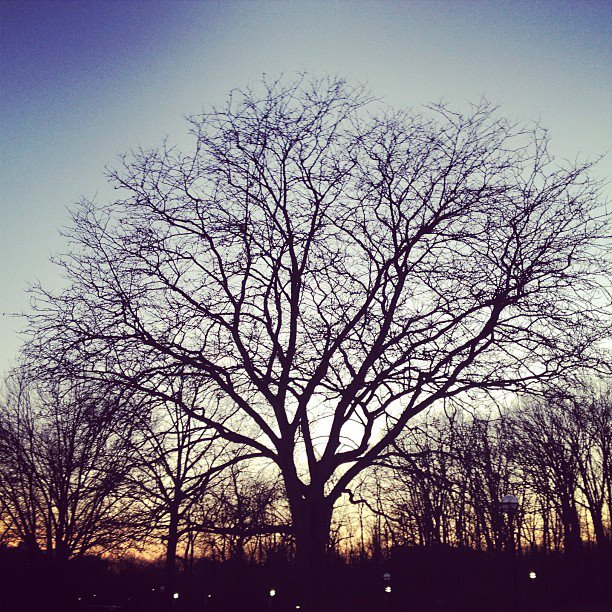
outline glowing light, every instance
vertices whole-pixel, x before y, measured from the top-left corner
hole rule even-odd
[[[276,591],[275,589],[271,589],[269,592],[270,597],[274,597],[276,595]]]
[[[391,586],[386,586],[385,589],[384,589],[386,593],[390,593],[391,591]]]
[[[529,578],[532,580],[536,579],[537,575],[536,572],[532,571],[530,572],[529,573]]]
[[[179,597],[179,593],[176,593],[176,591],[173,595],[173,599],[178,599]]]

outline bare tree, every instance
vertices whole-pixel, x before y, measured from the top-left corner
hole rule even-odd
[[[461,476],[459,482],[468,489],[471,509],[474,518],[475,544],[480,548],[483,540],[487,551],[500,551],[507,545],[505,523],[500,501],[504,495],[510,492],[522,499],[522,485],[512,453],[512,441],[506,419],[501,417],[493,418],[489,415],[482,417],[474,417],[469,425],[465,428],[459,455],[460,471]],[[520,512],[517,516],[517,528],[520,532],[522,516]]]
[[[597,544],[606,547],[612,540],[612,395],[610,384],[599,380],[589,380],[569,399],[571,416],[574,423],[572,440],[574,451],[578,458],[578,469],[580,474],[579,487],[586,501]]]
[[[383,500],[376,514],[390,518],[396,534],[394,539],[404,543],[428,546],[439,544],[460,546],[486,550],[490,552],[501,551],[504,546],[504,522],[500,504],[501,497],[510,490],[519,494],[523,489],[512,454],[512,445],[508,433],[508,425],[503,415],[493,415],[481,406],[476,415],[469,416],[456,406],[444,411],[435,410],[416,419],[376,463],[383,468],[380,478],[384,485]]]
[[[579,462],[572,440],[573,423],[571,415],[565,410],[559,410],[559,403],[535,399],[526,402],[514,420],[514,437],[516,449],[516,456],[536,493],[544,498],[546,504],[556,511],[562,523],[564,549],[572,554],[581,548],[581,525],[578,502]]]
[[[212,558],[227,561],[255,560],[264,563],[270,554],[275,555],[279,549],[286,553],[291,547],[286,537],[291,531],[282,502],[282,496],[277,478],[267,470],[256,470],[252,464],[244,461],[231,466],[224,474],[224,478],[212,488],[209,495],[202,499],[193,516],[194,521],[193,529],[208,536],[207,548]]]
[[[228,453],[227,443],[219,439],[212,429],[195,420],[191,414],[183,410],[181,405],[191,401],[198,395],[194,391],[194,381],[186,377],[177,377],[167,383],[167,391],[172,390],[172,397],[179,398],[179,402],[167,400],[148,401],[150,410],[134,415],[134,429],[128,440],[133,468],[130,474],[130,481],[133,485],[132,491],[143,511],[143,526],[165,542],[165,589],[168,607],[172,604],[172,596],[176,588],[177,558],[181,541],[189,543],[190,517],[194,507],[199,503],[222,472],[241,459],[238,453]]]
[[[525,405],[513,417],[513,435],[516,442],[516,458],[521,464],[528,484],[540,500],[541,519],[545,527],[552,523],[548,515],[551,509],[557,514],[563,531],[563,548],[571,553],[580,548],[583,539],[582,534],[588,525],[581,515],[581,506],[587,509],[597,544],[604,546],[607,542],[606,503],[609,494],[610,452],[612,445],[612,430],[610,406],[605,385],[598,386],[589,382],[569,392],[556,389],[548,392],[546,399],[525,399]]]
[[[279,465],[291,511],[301,573],[311,584],[321,572],[334,504],[353,479],[395,439],[413,416],[442,399],[474,389],[520,390],[580,367],[600,364],[593,347],[607,332],[608,304],[600,291],[604,269],[596,246],[607,231],[599,207],[598,186],[589,179],[590,165],[560,166],[548,154],[545,133],[536,127],[529,133],[510,124],[484,103],[461,115],[439,105],[422,115],[379,108],[364,92],[337,79],[264,83],[262,91],[233,92],[226,106],[190,119],[196,147],[188,156],[169,148],[137,152],[110,176],[123,198],[106,205],[83,201],[68,235],[75,248],[59,260],[72,284],[59,296],[38,289],[30,352],[52,360],[87,364],[89,375],[139,387],[154,396],[168,395],[159,381],[180,370],[204,380],[201,408],[183,407],[228,440],[248,446]]]
[[[397,538],[400,542],[425,546],[440,544],[450,544],[453,536],[451,522],[456,519],[454,510],[458,508],[456,492],[458,430],[453,419],[447,419],[444,414],[435,416],[426,414],[404,432],[385,456],[379,463],[386,469],[380,476],[376,489],[383,487],[382,495],[378,490],[374,498],[378,500],[377,516],[391,516],[401,537]]]
[[[129,542],[129,512],[125,486],[130,464],[126,445],[116,433],[118,397],[102,396],[92,387],[81,384],[69,387],[56,382],[52,387],[30,379],[22,372],[15,372],[8,381],[0,409],[0,503],[8,520],[11,534],[32,552],[43,552],[48,558],[61,563],[74,556],[81,556],[94,548],[102,552]]]

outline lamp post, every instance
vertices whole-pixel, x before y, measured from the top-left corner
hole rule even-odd
[[[528,577],[529,577],[527,591],[527,601],[529,602],[528,606],[534,607],[536,604],[536,596],[537,592],[536,583],[537,573],[533,570],[529,572]]]
[[[507,536],[506,548],[511,557],[514,596],[516,605],[516,609],[520,611],[520,601],[517,574],[516,555],[514,533],[514,519],[517,513],[519,506],[519,500],[513,495],[509,494],[503,496],[501,502],[501,507],[502,511],[507,517]]]
[[[519,500],[513,495],[509,494],[503,496],[501,502],[502,507],[502,511],[507,514],[512,516],[516,514],[519,506]]]
[[[269,594],[268,601],[268,607],[271,608],[273,604],[274,598],[275,597],[277,593],[275,588],[271,588],[269,591],[268,596]]]
[[[389,608],[389,597],[392,590],[391,587],[391,574],[387,572],[383,573],[384,589],[384,602],[385,608]]]

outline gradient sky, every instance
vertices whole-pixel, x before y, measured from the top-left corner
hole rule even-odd
[[[306,71],[316,74],[336,74],[368,84],[373,93],[395,106],[418,106],[443,99],[458,107],[484,96],[512,118],[523,121],[537,119],[551,131],[553,153],[573,160],[577,154],[592,158],[611,149],[612,67],[612,3],[605,1],[409,1],[226,1],[155,0],[0,1],[0,141],[1,145],[0,208],[0,373],[16,358],[23,319],[12,315],[29,309],[28,284],[38,279],[51,288],[62,282],[48,257],[66,248],[57,230],[69,222],[67,209],[82,196],[104,200],[114,197],[104,177],[105,166],[112,166],[119,155],[138,145],[158,145],[165,135],[172,142],[185,142],[187,128],[184,118],[222,100],[229,90],[259,79],[263,73],[273,76]],[[598,175],[611,177],[612,153],[600,164]]]

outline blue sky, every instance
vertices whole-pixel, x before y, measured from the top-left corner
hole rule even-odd
[[[112,166],[119,155],[137,146],[157,145],[167,135],[171,142],[187,142],[185,117],[222,100],[231,88],[244,86],[266,74],[274,76],[306,71],[316,74],[336,74],[368,84],[374,94],[397,106],[414,107],[443,99],[458,107],[485,96],[516,120],[538,119],[550,130],[553,151],[564,158],[594,157],[611,149],[612,131],[609,118],[612,105],[612,3],[552,0],[540,2],[413,1],[204,1],[19,1],[3,0],[0,4],[0,312],[0,371],[6,370],[17,354],[22,319],[11,315],[29,309],[26,287],[38,278],[50,288],[62,283],[48,257],[66,248],[57,230],[69,222],[67,209],[82,196],[104,200],[114,196],[104,177],[105,166]],[[611,176],[612,154],[599,166],[600,177]]]

